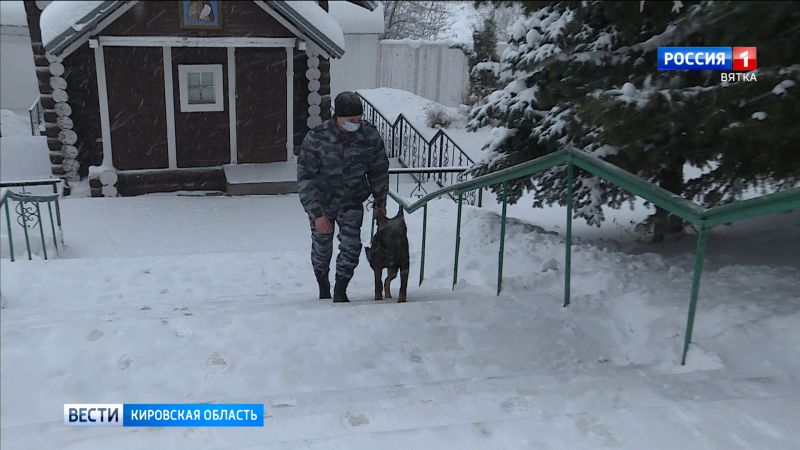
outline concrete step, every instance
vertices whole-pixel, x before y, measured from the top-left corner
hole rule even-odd
[[[285,161],[283,162],[223,165],[226,181],[226,192],[230,195],[280,195],[298,192],[296,180],[296,161]]]

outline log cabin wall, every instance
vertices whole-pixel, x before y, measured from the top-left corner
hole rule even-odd
[[[319,93],[321,97],[321,116],[323,120],[331,119],[331,109],[332,105],[330,81],[330,64],[329,59],[324,58],[320,58],[319,69],[321,74],[320,79],[320,86]]]
[[[111,132],[112,154],[114,167],[119,170],[146,169],[159,169],[168,168],[168,156],[163,55],[162,49],[157,47],[103,47],[106,75]]]
[[[89,166],[98,166],[102,164],[103,155],[98,94],[96,70],[94,51],[86,45],[78,49],[63,60],[65,71],[64,78],[70,82],[70,105],[72,105],[72,120],[80,138],[76,145],[79,151],[78,158],[81,176],[87,176]]]
[[[308,131],[307,120],[309,116],[308,107],[308,97],[309,93],[308,82],[306,75],[307,65],[307,57],[306,53],[295,49],[293,65],[294,71],[293,93],[294,101],[293,107],[294,125],[293,129],[294,139],[294,147],[293,151],[295,155],[299,154],[300,147],[304,138]]]
[[[72,109],[68,101],[69,97],[66,80],[64,77],[65,69],[60,58],[54,58],[47,55],[42,41],[40,23],[41,11],[35,1],[25,0],[23,4],[30,37],[39,92],[39,100],[44,111],[44,122],[52,174],[57,175],[68,181],[78,181],[80,166],[77,160],[78,152],[78,137],[71,118]],[[64,194],[69,195],[69,184],[64,187]]]
[[[156,192],[171,192],[182,190],[225,191],[225,175],[221,167],[199,168],[193,170],[183,170],[179,171],[171,170],[143,172],[132,171],[126,172],[119,172],[119,179],[116,185],[120,195],[127,196],[139,195]],[[99,183],[98,179],[93,179],[93,183]]]
[[[238,163],[263,163],[287,160],[287,79],[287,52],[285,48],[272,48],[248,47],[235,49],[236,86],[238,91],[236,97]]]

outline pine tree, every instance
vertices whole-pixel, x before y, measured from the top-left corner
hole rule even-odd
[[[470,88],[469,101],[473,103],[483,98],[491,92],[498,88],[499,78],[499,66],[497,51],[497,28],[493,13],[489,13],[483,23],[473,31],[473,49],[468,55],[468,61],[470,69]]]
[[[800,48],[795,45],[800,29],[800,3],[702,2],[685,7],[681,2],[540,2],[525,4],[531,13],[514,24],[510,45],[501,64],[510,75],[503,88],[488,95],[485,104],[472,109],[470,127],[497,126],[487,158],[475,168],[474,174],[483,174],[569,147],[599,156],[673,192],[709,206],[732,201],[751,188],[773,191],[795,186],[800,178],[800,130],[796,123],[800,113]],[[758,46],[757,82],[721,83],[719,72],[658,72],[656,60],[658,46]],[[630,194],[578,170],[576,181],[576,215],[597,226],[603,219],[601,205],[617,207],[632,199]],[[566,194],[565,169],[554,169],[540,176],[510,184],[513,202],[527,190],[536,192],[534,206],[564,202]],[[664,211],[659,211],[645,224],[659,239],[671,225]],[[704,176],[685,181],[682,171],[686,162],[706,169]]]

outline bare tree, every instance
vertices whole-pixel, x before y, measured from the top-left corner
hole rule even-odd
[[[401,39],[405,38],[422,39],[436,39],[450,27],[452,20],[447,3],[442,1],[413,1],[401,0],[399,1],[383,1],[385,26],[384,39]]]

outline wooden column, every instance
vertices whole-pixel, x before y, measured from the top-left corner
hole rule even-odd
[[[116,197],[118,192],[115,186],[118,179],[113,163],[110,123],[110,119],[103,47],[96,41],[90,46],[94,46],[94,51],[97,77],[98,95],[99,102],[103,156],[103,160],[99,172],[99,178],[102,185],[101,191],[103,196],[110,197]]]

